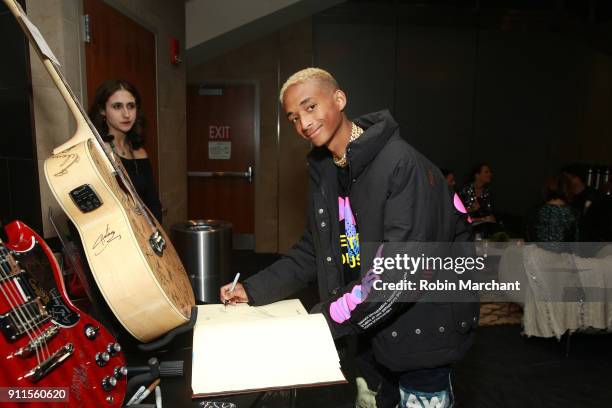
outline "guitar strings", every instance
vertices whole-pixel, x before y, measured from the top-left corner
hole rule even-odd
[[[40,320],[37,321],[29,308],[25,308],[25,310],[28,314],[31,319],[27,322],[32,333],[36,336],[35,339],[41,337],[41,353],[43,356],[43,360],[48,359],[51,355],[48,345],[41,336],[43,335],[44,331],[43,325],[45,325],[48,321],[53,319],[50,316],[48,319],[41,316]],[[13,285],[18,292],[21,293],[17,284],[18,283],[16,280],[12,280]],[[38,349],[35,344],[34,343],[35,349]],[[17,264],[15,263],[14,267],[17,267]],[[10,258],[14,261],[13,257]],[[33,323],[33,326],[29,323]]]
[[[15,316],[25,331],[31,341],[34,342],[36,338],[32,336],[33,333],[36,337],[37,333],[30,323],[35,318],[31,314],[29,308],[26,307],[22,308],[16,305],[20,303],[17,299],[16,290],[18,293],[17,288],[10,285],[15,283],[9,275],[2,276],[7,283],[9,297],[3,285],[2,287],[2,291],[10,306],[15,312]],[[10,253],[3,244],[1,247],[3,266],[8,266],[10,273],[14,268],[10,262]],[[44,350],[40,350],[39,354],[38,348],[35,348],[37,359],[37,363],[40,364],[41,359],[40,354],[41,354],[45,360]]]
[[[42,325],[47,322],[43,318],[38,322],[28,307],[18,307],[17,311],[22,311],[23,314],[27,314],[25,321],[21,323],[28,334],[33,334],[34,338],[29,336],[32,341],[35,342],[38,337],[43,334]],[[17,286],[16,280],[12,279],[8,279],[9,283],[8,284],[9,289],[13,289],[9,293],[13,295],[13,299],[17,298],[18,299],[21,292]],[[48,346],[45,342],[41,342],[42,349],[41,347],[40,353],[43,361],[50,357]],[[11,267],[11,258],[14,262],[14,258],[8,253],[4,253],[5,260],[14,272],[18,264],[15,263]],[[36,352],[39,348],[33,343]],[[24,295],[24,301],[28,302]],[[5,251],[8,250],[4,246]]]
[[[24,328],[25,332],[32,343],[35,344],[33,334],[36,335],[36,331],[30,323],[34,318],[27,307],[22,308],[16,305],[20,303],[17,298],[18,290],[17,290],[13,281],[8,272],[13,271],[14,267],[10,263],[10,253],[0,240],[1,268],[0,277],[7,283],[6,287],[2,284],[0,284],[0,288],[11,309],[15,311],[14,315],[18,321],[19,324]],[[44,359],[48,358],[49,354],[46,345],[44,345],[48,356],[45,357],[45,350],[35,347],[37,361],[37,365],[41,363],[41,353]],[[7,265],[10,271],[4,270]]]

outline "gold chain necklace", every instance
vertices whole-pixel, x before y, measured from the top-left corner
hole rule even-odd
[[[352,121],[351,133],[349,141],[347,145],[349,144],[358,138],[363,134],[364,130],[358,126]],[[348,164],[346,157],[346,150],[342,157],[338,157],[337,155],[333,154],[333,160],[335,165],[342,168],[347,166]]]

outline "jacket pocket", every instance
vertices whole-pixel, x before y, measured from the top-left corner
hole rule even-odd
[[[392,370],[405,370],[425,367],[430,365],[434,366],[447,364],[448,357],[458,345],[458,339],[459,335],[455,329],[455,323],[450,303],[415,303],[413,308],[402,315],[394,322],[377,333],[373,343],[376,360]]]
[[[412,353],[427,352],[448,347],[453,343],[451,339],[453,334],[454,322],[450,303],[416,303],[411,309],[402,315],[392,324],[380,331],[376,337],[381,344],[385,344],[391,349],[396,348],[396,353],[408,355]]]

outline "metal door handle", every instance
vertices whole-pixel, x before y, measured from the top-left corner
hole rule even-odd
[[[253,178],[253,170],[252,166],[248,166],[247,171],[242,172],[238,171],[201,171],[189,172],[187,173],[188,177],[223,177],[246,178],[250,184]]]

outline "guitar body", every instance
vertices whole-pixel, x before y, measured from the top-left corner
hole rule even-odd
[[[129,333],[142,342],[148,342],[189,320],[191,308],[195,303],[193,291],[183,266],[169,240],[157,222],[156,226],[167,244],[161,256],[155,252],[149,242],[151,228],[131,196],[125,190],[112,172],[103,153],[94,140],[90,138],[48,158],[44,165],[46,179],[56,199],[78,230],[92,274],[103,296],[116,317]]]
[[[124,398],[127,380],[123,374],[115,376],[114,370],[125,366],[125,360],[121,351],[115,348],[108,356],[108,360],[100,366],[96,360],[96,354],[107,351],[108,345],[116,345],[115,340],[98,322],[75,307],[67,297],[60,269],[50,249],[40,237],[21,222],[15,221],[6,226],[9,243],[0,243],[0,316],[3,320],[0,335],[0,359],[2,366],[0,373],[0,387],[9,387],[2,394],[1,407],[26,408],[43,407],[120,407]],[[46,392],[46,396],[56,397],[55,401],[33,401],[34,392],[29,395],[24,391],[17,391],[18,386]],[[17,351],[26,348],[35,339],[42,339],[45,333],[49,336],[43,346],[20,355]],[[63,387],[64,401],[58,401],[62,395],[59,391],[48,392],[50,387]],[[107,386],[111,376],[115,385]],[[36,367],[42,369],[37,373],[32,370]],[[11,390],[14,395],[8,400]]]

